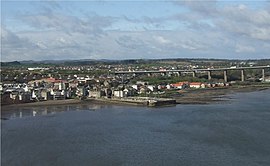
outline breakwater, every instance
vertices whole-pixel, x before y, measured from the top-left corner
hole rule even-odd
[[[94,101],[105,102],[117,103],[121,104],[121,103],[125,104],[140,105],[152,107],[159,106],[164,106],[169,105],[176,104],[176,100],[171,98],[162,98],[144,97],[127,97],[125,98],[97,98],[93,99]],[[88,98],[87,100],[89,100]]]

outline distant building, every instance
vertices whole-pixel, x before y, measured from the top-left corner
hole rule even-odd
[[[52,100],[53,98],[53,97],[49,91],[45,89],[44,89],[42,90],[41,91],[41,96],[42,100]]]
[[[127,97],[134,96],[136,90],[135,90],[132,88],[126,88],[123,90],[124,94],[123,93],[124,97]]]
[[[79,87],[77,87],[76,95],[80,97],[87,96],[88,94],[86,93],[88,93],[85,87],[83,86]]]
[[[62,100],[66,99],[66,92],[63,90],[56,90],[58,91],[54,91],[53,98],[53,100]]]
[[[152,91],[152,92],[156,90],[156,87],[153,85],[147,85],[147,88]]]
[[[100,97],[105,96],[105,92],[102,90],[89,90],[89,93],[88,97],[93,98],[102,98]]]
[[[46,68],[36,67],[34,68],[28,68],[28,71],[41,70],[49,70],[49,68]]]
[[[132,85],[131,87],[136,90],[138,90],[138,85]]]
[[[167,86],[166,84],[166,89],[171,89],[172,87],[172,86],[168,84]]]
[[[172,84],[171,83],[171,87],[175,89],[183,89],[187,87],[188,86],[188,82],[180,82]]]
[[[192,82],[189,84],[190,88],[201,88],[202,83],[198,82]],[[205,88],[205,85],[204,86]]]
[[[158,87],[157,87],[159,90],[164,89],[166,89],[166,85],[158,85]]]
[[[148,83],[149,82],[141,81],[137,81],[136,84],[139,85],[147,85]]]
[[[119,97],[120,98],[124,97],[124,91],[122,90],[114,90],[113,93],[114,97]]]
[[[270,77],[265,77],[264,82],[270,82]]]

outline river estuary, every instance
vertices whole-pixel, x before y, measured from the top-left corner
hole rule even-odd
[[[2,111],[1,130],[1,158],[2,166],[46,166],[63,165],[118,166],[140,165],[155,166],[163,165],[168,166],[184,165],[191,166],[210,166],[214,165],[225,166],[270,166],[270,90],[263,91],[240,93],[227,95],[228,101],[224,102],[206,105],[179,105],[168,107],[150,108],[144,107],[113,105],[98,105],[89,103],[59,106],[22,107],[7,111]]]

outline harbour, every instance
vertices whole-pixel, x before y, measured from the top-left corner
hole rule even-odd
[[[1,49],[0,85],[1,107],[1,133],[0,152],[1,166],[141,166],[270,166],[270,59],[269,55],[270,45],[270,0],[254,1],[194,1],[188,0],[172,1],[38,1],[33,3],[29,1],[10,1],[4,0],[2,4]]]

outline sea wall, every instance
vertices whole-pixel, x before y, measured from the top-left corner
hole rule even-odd
[[[156,106],[162,106],[167,105],[176,104],[176,100],[175,99],[167,98],[159,98],[141,97],[128,97],[124,98],[102,98],[92,99],[96,101],[106,102],[117,103],[122,104],[120,103],[127,104],[138,105],[151,106],[149,107]]]

